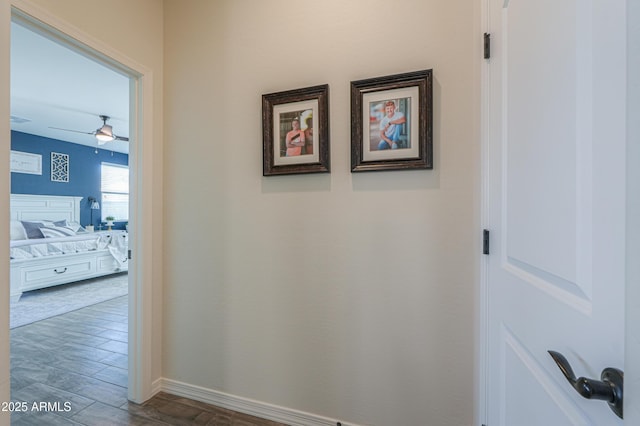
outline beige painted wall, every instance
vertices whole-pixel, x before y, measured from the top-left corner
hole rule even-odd
[[[165,225],[163,373],[166,378],[345,421],[381,425],[471,425],[474,400],[474,292],[479,254],[477,188],[479,160],[477,114],[479,22],[473,0],[367,0],[307,2],[240,0],[198,1],[166,0],[164,16]],[[350,174],[350,116],[349,81],[428,68],[434,68],[435,170],[384,172]],[[325,83],[330,85],[331,174],[262,178],[261,94]]]

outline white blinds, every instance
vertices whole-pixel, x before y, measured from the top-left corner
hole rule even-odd
[[[128,166],[125,166],[107,163],[101,163],[101,191],[104,192],[127,194],[129,193],[129,170]]]
[[[127,221],[129,210],[129,170],[127,166],[105,163],[101,163],[101,188],[102,194],[101,213],[103,222],[107,216],[111,216],[115,217],[116,221]]]

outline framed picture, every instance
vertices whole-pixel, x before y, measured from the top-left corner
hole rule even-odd
[[[351,172],[382,170],[417,169],[429,169],[433,168],[432,77],[432,69],[414,72],[351,82]]]
[[[42,155],[12,150],[10,152],[10,172],[42,175]]]
[[[69,182],[69,155],[55,152],[51,152],[51,181],[56,182]]]
[[[328,97],[328,84],[311,87],[262,95],[263,146],[263,176],[310,173],[330,172],[329,142]]]

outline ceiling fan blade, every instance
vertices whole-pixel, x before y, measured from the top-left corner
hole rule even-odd
[[[102,114],[99,119],[103,120],[103,125],[99,128],[92,132],[85,132],[76,130],[54,127],[48,127],[53,129],[84,134],[91,135],[95,136],[98,140],[98,145],[103,145],[114,140],[129,142],[129,137],[118,136],[113,133],[113,129],[111,125],[107,124],[107,121],[110,117]]]
[[[53,127],[49,127],[50,129],[54,129],[61,130],[65,131],[78,133],[91,135],[95,135],[95,132],[88,132],[80,131],[76,130],[68,129]]]

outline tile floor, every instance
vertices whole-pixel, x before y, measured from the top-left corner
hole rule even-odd
[[[140,406],[127,401],[127,295],[11,330],[11,392],[13,404],[26,402],[27,412],[13,412],[11,425],[55,426],[60,425],[114,426],[119,425],[184,425],[275,426],[280,424],[164,393],[160,393]],[[41,401],[50,404],[40,406]]]

